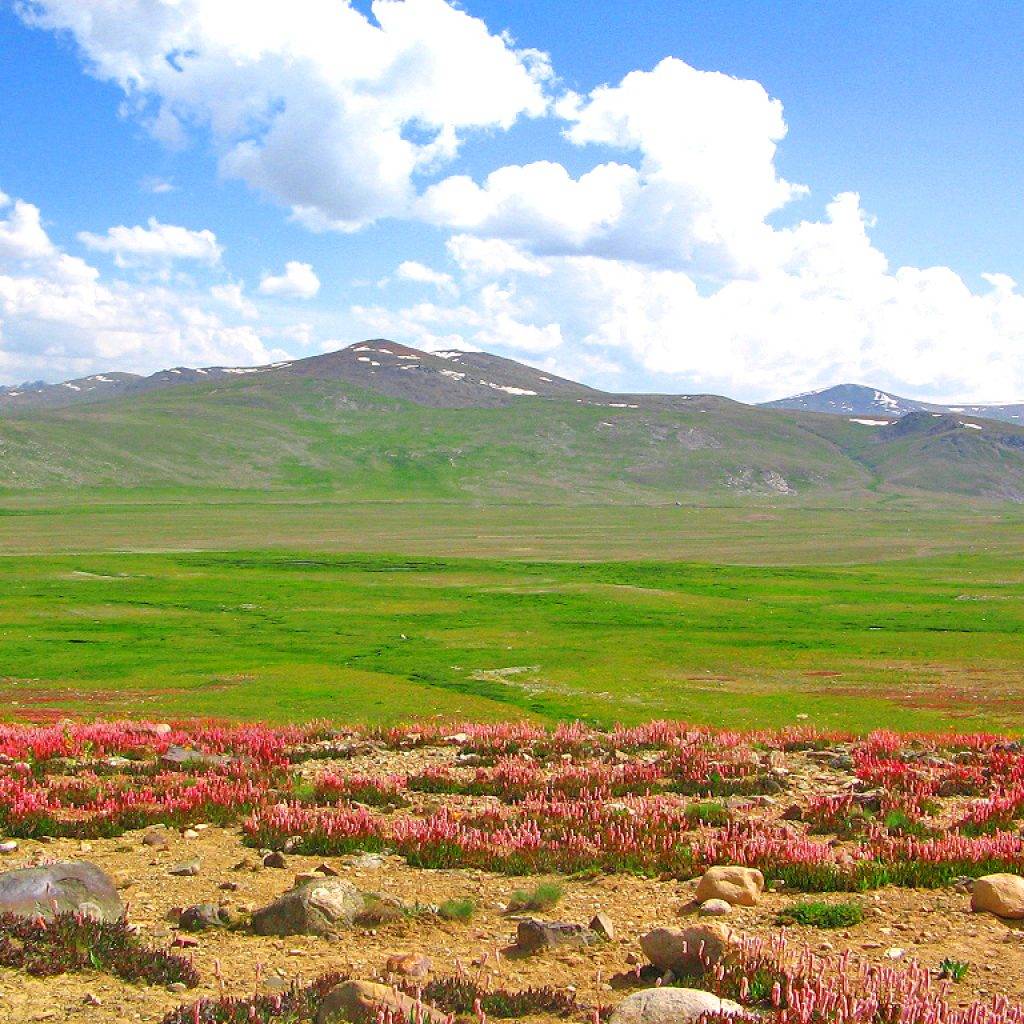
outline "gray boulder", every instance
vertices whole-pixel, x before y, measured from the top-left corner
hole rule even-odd
[[[532,918],[528,918],[518,921],[517,932],[516,948],[523,953],[533,953],[543,949],[567,946],[581,946],[588,945],[596,941],[598,937],[596,933],[582,924],[544,921]]]
[[[721,999],[712,993],[697,989],[662,987],[646,989],[633,993],[620,1003],[611,1016],[609,1024],[687,1024],[707,1014],[721,1014],[736,1015],[744,1013],[744,1008],[736,1002]]]
[[[303,934],[326,935],[351,927],[365,909],[365,898],[352,884],[340,878],[324,878],[306,882],[287,892],[266,907],[256,912],[252,918],[252,927],[257,934],[282,936]]]
[[[11,913],[23,917],[41,916],[51,920],[55,913],[77,913],[112,922],[124,917],[124,907],[113,882],[108,875],[95,865],[87,862],[60,862],[41,867],[19,869],[0,873],[0,913]]]

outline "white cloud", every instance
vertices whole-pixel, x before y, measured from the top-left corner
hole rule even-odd
[[[203,307],[202,296],[158,286],[141,286],[117,279],[106,280],[94,266],[55,247],[41,227],[38,209],[18,199],[7,221],[0,221],[0,379],[19,380],[33,378],[58,379],[111,369],[148,372],[167,365],[251,364],[267,362],[280,356],[280,350],[269,350],[251,326],[226,322]]]
[[[188,260],[213,265],[219,263],[223,251],[212,231],[205,229],[197,231],[174,225],[164,224],[151,217],[147,227],[113,226],[103,235],[81,231],[77,237],[88,249],[113,255],[118,266],[123,267],[135,262],[166,262],[176,260]]]
[[[0,221],[0,261],[17,260],[31,260],[46,257],[53,253],[53,246],[41,222],[40,212],[37,207],[20,199],[13,202],[13,208],[5,219]],[[1,192],[2,200],[0,208],[10,205],[10,199]]]
[[[277,276],[265,275],[260,282],[259,291],[267,295],[308,300],[316,296],[320,288],[320,281],[310,264],[297,261],[287,261],[283,274]]]
[[[552,352],[560,366],[585,375],[591,370],[610,372],[604,361],[626,366],[663,388],[709,391],[757,400],[845,381],[859,381],[938,400],[991,400],[1024,394],[1024,296],[1006,275],[988,275],[988,288],[976,293],[948,267],[893,269],[869,239],[869,222],[854,194],[844,194],[828,205],[828,219],[778,231],[773,242],[777,263],[755,276],[737,279],[706,292],[689,273],[593,256],[543,257],[544,275],[536,273],[537,256],[515,270],[511,257],[498,265],[471,264],[475,280],[457,311],[461,335],[475,347]],[[439,310],[413,307],[396,315],[395,322],[426,330],[443,319]]]
[[[106,0],[101,4],[84,4],[79,0],[30,0],[20,8],[28,22],[73,33],[93,74],[122,87],[130,105],[160,139],[179,146],[196,127],[208,130],[221,153],[221,171],[271,195],[309,225],[351,230],[380,217],[404,213],[414,195],[413,176],[455,157],[467,132],[508,128],[521,116],[540,116],[547,108],[542,84],[551,72],[543,54],[514,48],[507,38],[446,0],[373,0],[371,21],[345,0],[302,0],[299,12],[290,4],[236,0],[181,0],[175,3],[140,0]]]
[[[228,283],[210,287],[210,294],[217,301],[239,313],[247,319],[256,319],[260,315],[254,303],[245,296],[243,286],[239,283]]]
[[[439,291],[454,294],[458,292],[451,275],[437,271],[416,261],[404,261],[396,268],[395,277],[401,280],[431,285],[436,287]]]
[[[567,95],[555,109],[567,123],[565,136],[579,147],[615,148],[637,163],[604,162],[575,178],[560,164],[547,161],[499,168],[479,185],[466,176],[452,176],[426,189],[417,209],[425,219],[485,236],[520,242],[531,253],[542,255],[577,253],[629,260],[661,268],[682,269],[717,280],[755,273],[773,258],[773,233],[765,218],[806,190],[780,178],[774,164],[777,145],[787,132],[780,103],[770,97],[759,83],[695,69],[679,60],[668,57],[649,72],[630,72],[618,86],[601,86],[586,97]]]
[[[145,192],[156,195],[168,194],[177,190],[177,187],[171,181],[157,177],[150,177],[143,179],[140,183],[140,189]]]

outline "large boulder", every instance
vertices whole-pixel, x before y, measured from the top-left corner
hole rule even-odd
[[[701,878],[696,891],[695,900],[702,904],[708,900],[717,899],[723,900],[732,905],[753,906],[757,904],[764,889],[764,876],[758,869],[738,866],[715,866],[707,870]]]
[[[124,915],[124,908],[113,881],[99,867],[87,862],[60,862],[46,866],[20,869],[0,873],[0,913],[11,913],[23,917],[43,917],[51,920],[55,913],[78,913],[109,922],[120,920]]]
[[[351,883],[336,877],[307,882],[287,892],[269,905],[253,914],[252,927],[257,934],[286,936],[299,934],[328,935],[350,927],[365,909],[365,898]]]
[[[741,937],[723,924],[716,922],[710,922],[685,928],[657,928],[642,936],[640,942],[643,952],[657,968],[663,971],[672,971],[677,977],[698,976],[718,962],[727,950],[741,943]]]
[[[980,877],[974,881],[971,891],[971,909],[976,912],[989,912],[1006,919],[1024,919],[1024,877],[1006,873],[1000,873]]]
[[[722,999],[712,993],[698,989],[663,987],[640,990],[630,995],[617,1006],[610,1019],[610,1024],[684,1024],[697,1020],[705,1014],[744,1014],[744,1007],[734,1002]]]
[[[410,1021],[419,1020],[426,1024],[444,1024],[448,1019],[447,1015],[424,1005],[391,987],[367,981],[353,980],[341,983],[329,991],[323,1000],[316,1017],[316,1024],[375,1024],[380,1010],[390,1010],[396,1015]]]

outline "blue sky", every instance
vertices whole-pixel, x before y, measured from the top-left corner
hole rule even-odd
[[[289,5],[228,0],[45,0],[21,5],[0,0],[0,323],[0,380],[57,379],[115,367],[147,371],[174,364],[243,363],[316,352],[378,334],[421,347],[486,348],[610,388],[718,392],[754,400],[854,379],[920,397],[995,400],[1024,396],[1024,252],[1024,169],[1022,161],[1024,7],[1009,3],[691,3],[637,0],[628,5],[468,0],[457,8],[440,0],[294,0]],[[240,42],[224,13],[243,18],[248,32]]]

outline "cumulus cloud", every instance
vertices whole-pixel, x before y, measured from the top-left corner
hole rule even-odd
[[[452,275],[435,270],[416,261],[404,261],[396,268],[395,277],[401,280],[424,284],[432,285],[440,291],[455,294],[457,290]]]
[[[0,260],[29,260],[49,256],[53,251],[53,246],[41,222],[40,210],[35,206],[19,199],[13,202],[13,207],[5,219],[0,222]],[[0,191],[0,208],[10,205],[12,200]]]
[[[103,235],[87,232],[79,232],[78,239],[91,250],[113,255],[117,265],[123,267],[135,262],[167,262],[177,260],[189,260],[211,265],[219,264],[223,251],[213,232],[207,229],[197,231],[174,225],[164,224],[151,217],[147,227],[113,226]]]
[[[167,365],[249,364],[265,362],[280,356],[279,350],[269,350],[251,326],[226,322],[206,309],[200,297],[166,287],[141,286],[119,279],[106,280],[97,268],[55,246],[42,227],[38,208],[18,199],[5,220],[0,221],[0,379],[21,380],[29,378],[60,379],[112,368],[148,372]]]
[[[210,287],[210,294],[215,300],[227,307],[234,310],[247,319],[256,319],[260,315],[254,303],[245,296],[243,284],[238,283],[226,283]]]
[[[265,275],[260,282],[259,291],[265,295],[308,300],[316,296],[322,284],[310,264],[297,261],[288,261],[282,274],[277,276]]]
[[[454,158],[468,132],[508,128],[520,117],[545,113],[544,82],[551,72],[544,54],[520,49],[447,0],[373,0],[371,20],[345,0],[304,0],[298,5],[210,0],[151,1],[107,0],[99,6],[74,0],[27,0],[19,9],[31,24],[72,33],[94,75],[122,87],[132,107],[155,135],[173,145],[181,144],[196,127],[208,131],[220,151],[221,170],[274,197],[310,227],[352,230],[383,216],[402,214],[414,196],[413,176]]]

